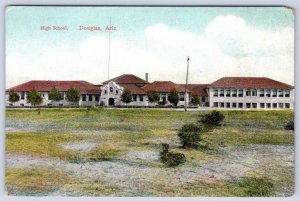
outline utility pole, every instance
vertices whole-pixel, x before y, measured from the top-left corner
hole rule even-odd
[[[187,86],[188,88],[188,81],[189,67],[189,55],[187,58],[187,69],[186,78],[185,93],[185,111],[187,111],[188,99]]]

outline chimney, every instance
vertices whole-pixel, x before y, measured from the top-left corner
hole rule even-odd
[[[145,73],[145,79],[148,83],[148,73]]]

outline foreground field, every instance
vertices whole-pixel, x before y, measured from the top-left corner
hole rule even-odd
[[[266,190],[268,196],[291,196],[294,191],[294,132],[284,130],[284,124],[289,120],[293,119],[293,111],[221,111],[226,116],[222,126],[204,134],[203,139],[206,148],[198,150],[187,150],[180,147],[177,131],[183,124],[196,122],[199,114],[206,111],[192,111],[188,112],[168,110],[144,109],[74,109],[70,110],[60,109],[49,109],[42,111],[39,116],[35,110],[7,110],[6,115],[6,187],[9,195],[43,195],[76,196],[247,196],[260,195],[258,191]],[[161,148],[161,143],[169,143],[172,151],[184,153],[187,158],[187,162],[177,167],[169,168],[163,165],[159,160],[159,152]]]

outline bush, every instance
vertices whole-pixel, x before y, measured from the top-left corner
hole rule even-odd
[[[222,112],[216,111],[215,110],[207,114],[203,115],[200,116],[200,118],[199,122],[202,123],[207,126],[220,126],[220,123],[224,120],[225,116],[221,113]]]
[[[292,120],[287,122],[286,122],[284,126],[284,129],[287,130],[294,130],[294,121]]]
[[[244,188],[245,188],[245,192],[248,196],[253,197],[263,197],[270,196],[271,192],[274,190],[274,186],[273,181],[265,177],[259,178],[252,177],[248,178],[244,178],[238,185]]]
[[[183,153],[179,153],[169,152],[169,144],[162,144],[163,149],[162,150],[160,153],[160,158],[161,162],[168,166],[168,167],[172,167],[177,166],[185,162],[186,160],[186,158],[184,154]]]
[[[181,142],[182,146],[186,148],[199,148],[199,143],[201,139],[201,131],[203,131],[203,129],[198,125],[191,123],[193,124],[187,124],[183,125],[183,126],[180,130],[178,134],[179,137]]]

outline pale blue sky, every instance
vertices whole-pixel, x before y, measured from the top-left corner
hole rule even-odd
[[[109,24],[109,17],[113,18],[112,23],[118,30],[112,33],[111,77],[126,73],[133,73],[143,78],[144,72],[150,72],[150,81],[171,79],[176,82],[184,82],[185,60],[187,55],[191,56],[191,82],[198,83],[209,83],[223,76],[266,76],[293,84],[294,80],[293,65],[294,17],[290,9],[282,7],[142,7],[40,7],[21,6],[17,7],[7,7],[6,14],[6,56],[7,86],[12,86],[21,82],[36,79],[43,79],[70,80],[83,79],[97,84],[107,79],[107,43],[108,33],[104,31],[100,32],[79,31],[78,26],[99,26],[103,27]],[[39,26],[55,26],[67,26],[69,31],[41,31]]]

